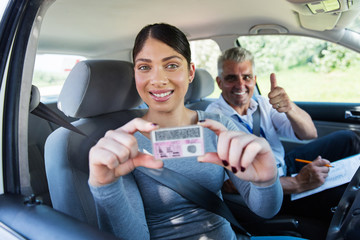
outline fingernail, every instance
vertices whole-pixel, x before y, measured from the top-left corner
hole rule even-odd
[[[237,169],[235,167],[231,167],[231,169],[233,173],[237,173]]]
[[[205,119],[201,119],[201,120],[198,121],[200,122],[205,122]]]
[[[228,166],[229,164],[226,160],[222,160],[224,166]]]
[[[157,123],[153,123],[150,125],[154,126],[158,126],[158,124]]]
[[[244,172],[246,169],[247,168],[241,167],[240,168],[241,172]]]
[[[204,161],[203,160],[203,157],[201,156],[200,156],[196,159],[200,162]]]

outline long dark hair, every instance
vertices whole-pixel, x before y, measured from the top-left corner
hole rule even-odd
[[[171,25],[164,23],[157,23],[155,24],[147,25],[139,32],[135,40],[132,54],[133,56],[133,62],[138,54],[142,49],[146,40],[151,37],[160,41],[166,44],[182,55],[186,60],[188,62],[188,66],[190,66],[191,60],[191,54],[190,45],[184,33],[177,28]]]

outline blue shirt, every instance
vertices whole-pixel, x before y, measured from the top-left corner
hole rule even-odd
[[[220,98],[209,105],[206,110],[208,112],[212,112],[225,115],[231,118],[238,127],[247,125],[246,132],[252,133],[251,129],[253,128],[253,120],[252,115],[260,105],[260,124],[261,130],[265,133],[261,135],[263,135],[269,143],[271,147],[277,162],[278,169],[280,177],[286,175],[286,167],[284,159],[285,153],[284,149],[280,140],[280,137],[282,137],[294,140],[299,140],[296,136],[293,130],[290,122],[287,117],[285,113],[280,113],[273,109],[268,99],[262,96],[261,95],[257,96],[257,101],[251,98],[250,106],[248,110],[246,115],[241,115],[236,112],[224,99],[221,94]]]

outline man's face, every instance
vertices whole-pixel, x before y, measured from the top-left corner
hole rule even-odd
[[[249,107],[251,98],[253,94],[256,83],[256,76],[253,75],[253,71],[251,62],[247,61],[239,63],[235,61],[227,60],[223,62],[223,72],[221,77],[217,77],[217,82],[219,87],[222,91],[222,95],[229,105],[230,105],[234,108],[240,108],[245,111]]]

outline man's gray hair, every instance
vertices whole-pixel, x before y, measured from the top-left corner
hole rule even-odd
[[[244,62],[246,61],[250,61],[252,65],[253,74],[255,74],[255,68],[254,57],[252,53],[246,49],[244,48],[239,47],[235,47],[227,50],[221,55],[219,56],[218,61],[218,76],[221,77],[223,70],[223,65],[224,61],[229,60],[234,61],[238,63]]]

